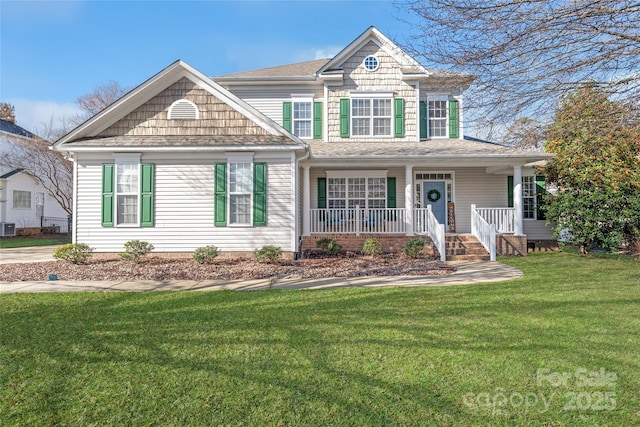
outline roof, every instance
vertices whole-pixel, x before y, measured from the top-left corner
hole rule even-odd
[[[6,179],[23,171],[23,169],[15,169],[11,171],[4,174],[0,176],[0,179]]]
[[[476,140],[470,140],[466,139],[435,139],[417,142],[399,142],[395,143],[383,142],[352,142],[326,143],[314,141],[309,142],[312,158],[329,160],[368,159],[372,160],[379,159],[411,159],[440,158],[459,158],[463,157],[486,158],[529,158],[536,160],[552,157],[554,155],[533,150],[526,150],[503,146],[498,144]]]
[[[18,125],[14,123],[9,122],[5,120],[0,119],[0,131],[13,134],[30,138],[34,138],[37,136]]]
[[[206,136],[187,136],[169,135],[137,136],[125,135],[121,136],[91,138],[87,138],[74,141],[74,148],[85,147],[136,147],[140,148],[163,147],[223,147],[246,146],[258,147],[263,146],[273,146],[278,145],[295,146],[299,145],[294,141],[284,136],[268,135],[253,135],[231,136],[224,135]]]
[[[214,80],[224,80],[227,78],[250,78],[273,77],[314,77],[320,68],[321,68],[331,59],[317,59],[315,60],[302,62],[278,66],[259,69],[242,72],[228,74],[214,77]]]

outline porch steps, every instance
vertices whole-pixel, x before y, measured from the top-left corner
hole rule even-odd
[[[477,239],[473,235],[459,234],[445,234],[445,244],[446,260],[450,261],[459,260],[490,260],[490,256],[487,251]]]

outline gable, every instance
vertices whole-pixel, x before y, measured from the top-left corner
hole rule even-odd
[[[345,88],[361,90],[379,90],[382,88],[397,90],[403,85],[401,66],[392,55],[373,41],[369,41],[363,46],[346,59],[342,66],[344,70],[344,84]],[[369,56],[375,56],[379,61],[379,65],[377,71],[369,71],[365,69],[363,62]]]
[[[253,135],[269,135],[270,133],[247,117],[184,76],[179,80],[149,100],[97,135],[98,137],[129,136],[226,136]],[[169,108],[176,101],[184,99],[192,102],[197,108],[199,113],[198,119],[168,119]]]

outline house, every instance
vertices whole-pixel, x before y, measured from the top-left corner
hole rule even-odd
[[[58,231],[66,231],[68,214],[43,186],[40,180],[22,169],[9,164],[0,164],[0,224],[0,236],[11,235],[15,232],[32,231],[39,234],[42,226],[56,226]],[[0,119],[0,156],[14,149],[17,141],[31,141],[37,136],[14,123]]]
[[[476,243],[487,257],[500,253],[526,254],[527,239],[544,240],[552,238],[537,206],[544,187],[533,166],[551,155],[507,147],[464,136],[464,90],[473,82],[474,76],[426,69],[375,28],[371,27],[331,58],[210,78],[181,61],[176,61],[55,143],[55,149],[71,152],[75,163],[75,212],[74,241],[88,243],[99,252],[119,252],[126,240],[139,239],[151,242],[157,251],[182,252],[213,244],[225,252],[248,252],[267,244],[279,246],[286,252],[295,253],[314,246],[315,239],[330,236],[357,250],[365,238],[376,236],[389,248],[415,236],[429,237],[436,251],[448,259]]]

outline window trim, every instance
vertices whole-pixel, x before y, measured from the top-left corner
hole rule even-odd
[[[388,170],[372,170],[352,171],[328,170],[325,171],[327,180],[326,205],[328,209],[355,209],[355,207],[349,207],[349,180],[352,179],[365,179],[365,206],[358,206],[362,209],[383,209],[381,208],[374,208],[368,207],[369,203],[369,200],[383,200],[386,209],[387,207],[388,200]],[[344,199],[340,198],[331,198],[329,195],[329,191],[330,179],[344,179],[344,186],[345,195]],[[369,180],[375,178],[382,179],[384,184],[384,197],[369,198]],[[344,200],[344,208],[331,208],[330,205],[332,200]]]
[[[367,55],[363,60],[362,64],[363,64],[364,69],[369,72],[374,72],[378,70],[380,66],[380,59],[375,55]],[[367,63],[370,59],[375,61],[375,67],[371,68],[368,67]]]
[[[300,96],[292,95],[291,100],[291,133],[302,139],[313,139],[314,134],[313,130],[314,114],[314,101],[313,96]],[[308,119],[295,119],[295,110],[296,104],[301,104],[305,103],[309,104],[309,111],[310,115]],[[300,136],[295,133],[296,126],[296,122],[309,122],[309,136]]]
[[[521,183],[522,187],[521,195],[522,193],[522,212],[523,220],[537,220],[538,216],[538,195],[535,175],[521,175],[522,181]],[[526,217],[525,204],[525,199],[531,199],[533,208],[531,212],[533,216],[529,217]],[[531,180],[531,184],[530,188],[534,191],[529,195],[525,195],[525,180]]]
[[[428,138],[449,138],[449,114],[448,107],[449,97],[442,95],[435,96],[427,96],[427,132]],[[445,115],[444,118],[440,117],[434,118],[431,117],[431,113],[433,109],[430,104],[433,102],[444,102],[444,111]],[[444,120],[444,129],[445,133],[444,135],[434,136],[432,130],[432,122],[435,120],[441,121]]]
[[[232,155],[227,156],[226,179],[226,203],[227,227],[234,227],[238,228],[249,227],[253,227],[253,213],[254,199],[253,195],[254,191],[254,175],[253,177],[254,160],[252,155]],[[245,164],[249,165],[249,180],[251,187],[248,193],[231,192],[231,164]],[[231,201],[231,195],[244,195],[249,194],[249,221],[246,223],[242,223],[232,222]]]

